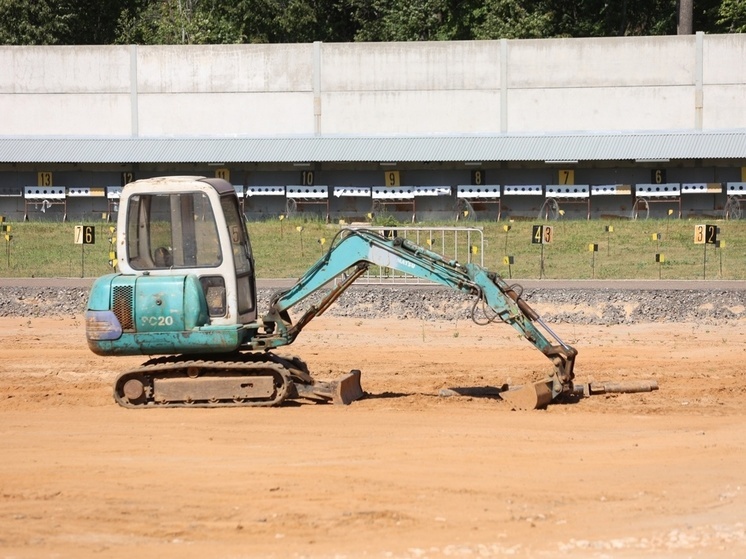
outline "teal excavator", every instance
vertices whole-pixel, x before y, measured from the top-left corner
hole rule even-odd
[[[349,403],[363,396],[358,369],[330,383],[315,380],[300,357],[279,355],[275,350],[292,343],[310,321],[321,314],[372,265],[398,270],[475,297],[473,311],[482,304],[481,323],[503,322],[514,328],[549,359],[555,368],[545,380],[499,393],[520,408],[539,408],[572,394],[576,349],[562,342],[521,297],[521,289],[507,284],[499,275],[472,263],[460,264],[402,238],[387,238],[371,230],[340,228],[328,250],[291,288],[275,294],[264,314],[257,309],[255,270],[249,237],[233,186],[222,179],[198,177],[163,177],[134,181],[122,189],[115,239],[119,272],[98,278],[92,286],[86,314],[86,337],[92,352],[103,356],[146,355],[151,358],[139,367],[121,374],[115,382],[114,397],[120,405],[132,408],[173,407],[276,406],[288,399]],[[289,312],[303,300],[333,282],[319,304],[312,305],[293,322]]]

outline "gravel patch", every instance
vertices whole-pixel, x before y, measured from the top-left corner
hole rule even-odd
[[[523,298],[549,323],[565,323],[603,325],[661,322],[665,323],[692,322],[707,324],[720,324],[746,320],[746,290],[669,290],[609,289],[525,289]],[[474,298],[452,290],[434,287],[412,287],[402,288],[375,286],[355,286],[343,294],[324,315],[365,319],[387,318],[429,320],[470,320],[473,310],[478,321],[486,317],[480,305],[474,306]],[[85,312],[89,290],[81,288],[4,287],[0,292],[0,317],[79,316]],[[292,313],[297,315],[310,305],[317,304],[328,291],[323,289],[300,303]],[[267,309],[274,290],[260,289],[258,295],[260,313]]]

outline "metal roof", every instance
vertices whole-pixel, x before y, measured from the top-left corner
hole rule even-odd
[[[225,163],[248,162],[266,163],[317,162],[523,161],[560,162],[632,160],[715,159],[746,159],[746,129],[703,131],[623,132],[598,133],[594,132],[531,134],[379,136],[212,137],[56,137],[0,136],[0,163]]]

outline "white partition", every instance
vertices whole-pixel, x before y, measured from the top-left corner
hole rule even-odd
[[[333,195],[338,198],[343,197],[364,197],[368,198],[371,197],[371,187],[345,186],[336,186],[333,190]]]
[[[589,185],[546,185],[546,197],[575,199],[584,199],[590,197]]]
[[[414,194],[417,197],[427,197],[450,196],[451,194],[451,186],[416,186]]]
[[[287,198],[295,199],[324,200],[328,198],[328,186],[289,186],[286,187],[286,194]]]
[[[261,196],[285,196],[285,186],[246,186],[246,197]]]
[[[372,198],[375,200],[410,200],[414,199],[415,193],[415,188],[410,186],[391,187],[385,186],[376,186],[372,188]]]
[[[632,195],[632,189],[631,185],[625,184],[613,184],[609,185],[591,185],[591,192],[592,196],[611,196]]]
[[[500,185],[485,185],[481,186],[473,185],[457,185],[457,198],[468,199],[493,199],[500,198],[501,194],[501,189]]]
[[[527,196],[539,196],[543,195],[543,189],[542,185],[505,185],[503,188],[503,195],[506,196],[522,195]]]
[[[66,187],[61,186],[55,187],[46,187],[26,186],[24,189],[24,197],[28,200],[64,200],[66,196]]]
[[[681,193],[681,188],[679,183],[647,184],[644,183],[635,185],[635,190],[637,198],[644,197],[649,197],[672,198],[679,197]]]

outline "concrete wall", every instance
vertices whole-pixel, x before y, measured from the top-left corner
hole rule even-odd
[[[0,47],[0,112],[3,116],[0,122],[0,135],[129,135],[131,116],[130,93],[130,56],[128,47]]]
[[[343,134],[412,134],[722,128],[746,126],[746,35],[692,36],[444,42],[202,46],[0,47],[0,135],[112,135],[121,136]]]

